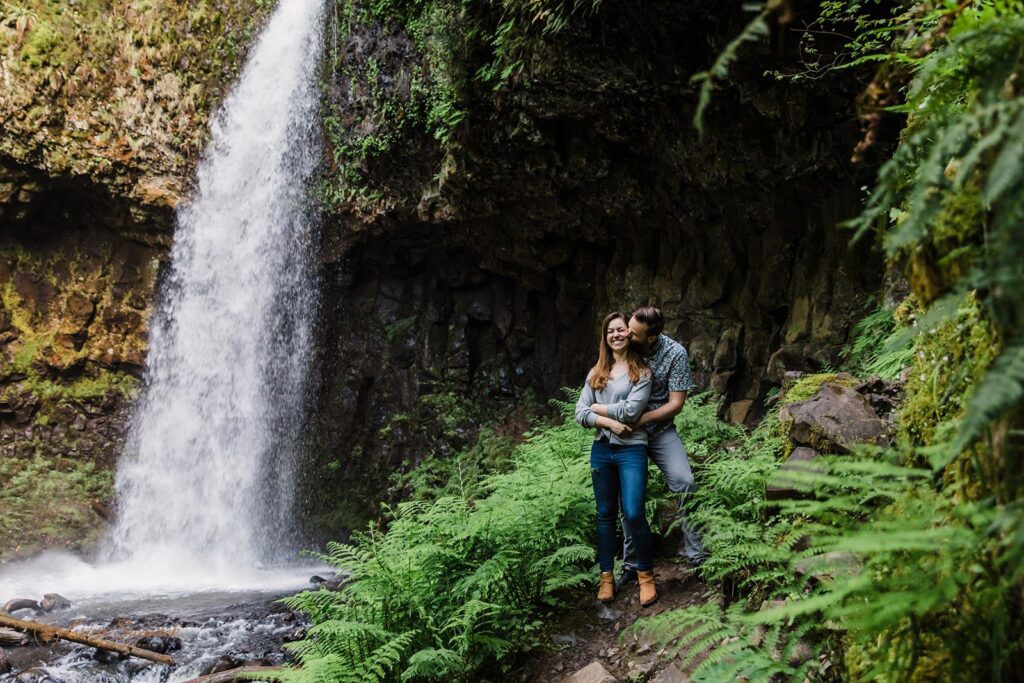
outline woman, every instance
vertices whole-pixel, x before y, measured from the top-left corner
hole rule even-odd
[[[653,575],[653,542],[645,511],[647,464],[647,435],[644,429],[633,430],[629,425],[637,420],[644,411],[651,389],[651,375],[636,352],[630,348],[628,320],[624,313],[614,312],[604,318],[598,360],[589,373],[576,407],[576,419],[582,426],[597,429],[591,452],[591,470],[597,509],[598,556],[601,574],[597,599],[607,603],[614,598],[613,570],[620,498],[625,520],[631,532],[636,550],[641,606],[651,605],[657,598]]]

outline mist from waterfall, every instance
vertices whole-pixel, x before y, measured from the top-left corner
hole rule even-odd
[[[307,185],[319,158],[317,70],[320,58],[323,0],[281,0],[245,63],[240,78],[212,122],[211,139],[199,167],[194,198],[179,209],[170,266],[150,328],[147,382],[134,416],[116,479],[118,517],[106,547],[106,559],[162,573],[214,575],[243,567],[268,566],[295,556],[288,539],[293,504],[294,461],[304,406],[316,293],[313,270],[315,221],[307,200]]]

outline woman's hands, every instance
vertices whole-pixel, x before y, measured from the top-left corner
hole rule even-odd
[[[611,431],[618,436],[626,436],[632,433],[633,429],[634,428],[629,425],[607,417],[599,416],[597,419],[596,426],[600,428],[607,429]]]
[[[630,434],[633,432],[633,428],[629,425],[615,420],[610,420],[609,429],[618,436],[625,436]]]

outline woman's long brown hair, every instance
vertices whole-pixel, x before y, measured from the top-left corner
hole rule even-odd
[[[607,333],[610,323],[617,319],[621,319],[628,325],[628,319],[623,312],[612,312],[605,317],[601,326],[598,361],[591,371],[590,385],[596,390],[602,389],[607,385],[614,362],[614,355],[607,341]],[[635,384],[648,370],[638,353],[633,348],[628,348],[626,356],[630,381]]]

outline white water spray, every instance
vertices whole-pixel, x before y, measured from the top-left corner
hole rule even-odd
[[[311,261],[314,230],[305,199],[307,182],[318,160],[316,70],[320,59],[323,0],[281,0],[213,123],[210,144],[198,170],[197,195],[179,211],[170,271],[150,332],[149,375],[117,474],[118,521],[109,542],[108,559],[180,580],[231,573],[277,561],[291,511],[292,467],[297,430],[303,415],[305,375],[309,360],[310,328],[315,298]]]

